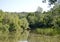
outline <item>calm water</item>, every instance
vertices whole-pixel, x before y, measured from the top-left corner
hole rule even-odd
[[[20,42],[29,42],[27,41],[17,41]]]

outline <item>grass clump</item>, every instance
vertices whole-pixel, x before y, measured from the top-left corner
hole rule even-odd
[[[38,28],[34,30],[35,33],[43,35],[47,35],[51,36],[56,35],[60,33],[58,30],[59,29],[47,28]]]

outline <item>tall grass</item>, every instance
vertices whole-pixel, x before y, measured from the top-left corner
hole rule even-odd
[[[54,29],[52,28],[38,28],[33,31],[33,32],[38,34],[45,35],[50,35],[51,36],[60,34],[59,30],[60,32],[60,30],[55,28]]]

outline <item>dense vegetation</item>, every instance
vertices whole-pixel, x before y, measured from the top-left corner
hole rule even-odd
[[[25,30],[31,30],[31,32],[33,32],[37,34],[46,35],[52,36],[53,35],[59,35],[60,33],[60,6],[59,4],[57,8],[56,4],[50,11],[41,13],[42,12],[36,12],[24,13],[23,11],[23,14],[21,13],[7,12],[2,12],[4,11],[0,10],[0,41],[3,42],[1,41],[6,42],[6,41],[9,42],[17,42],[17,40],[19,40],[23,37],[21,37]]]
[[[36,33],[41,34],[49,35],[53,35],[60,34],[60,7],[59,9],[60,5],[59,4],[57,8],[56,5],[52,8],[54,9],[49,10],[51,11],[40,13],[41,14],[33,13],[29,13],[27,17],[28,23],[29,21],[29,26],[32,30],[33,31]]]
[[[7,13],[7,12],[4,12],[0,10],[0,42],[2,40],[4,42],[6,41],[6,42],[15,42],[20,39],[20,35],[23,34],[23,32],[25,29],[27,29],[29,24],[28,24],[28,22],[26,18],[22,18],[21,20],[17,14]],[[12,39],[13,41],[11,41]],[[8,39],[10,39],[8,40]],[[14,41],[14,40],[16,40]],[[14,39],[14,40],[13,39]],[[7,40],[8,40],[8,41]],[[10,40],[10,41],[9,40]]]

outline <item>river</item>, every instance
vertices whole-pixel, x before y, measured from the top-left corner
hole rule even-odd
[[[27,41],[17,41],[20,42],[29,42]]]

